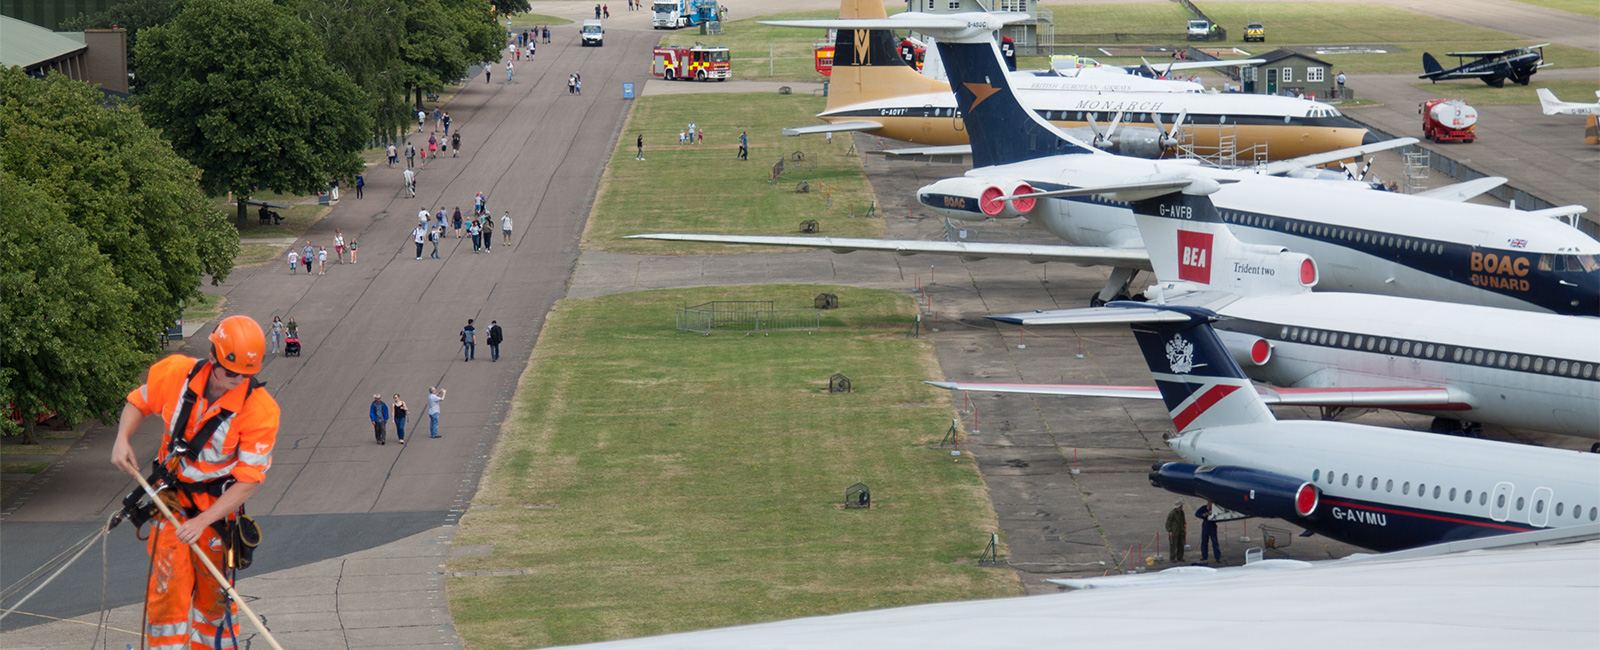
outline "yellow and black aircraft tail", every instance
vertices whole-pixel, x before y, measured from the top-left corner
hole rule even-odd
[[[863,30],[838,29],[835,43],[835,50],[829,88],[829,96],[825,111],[832,111],[861,103],[911,95],[951,92],[949,84],[925,76],[908,65],[899,53],[899,44],[892,31],[875,29]],[[881,0],[841,0],[840,19],[888,19]]]

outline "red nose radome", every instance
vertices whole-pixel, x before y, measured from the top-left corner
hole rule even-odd
[[[1295,510],[1297,514],[1303,517],[1309,517],[1315,513],[1320,501],[1320,497],[1318,489],[1310,483],[1305,483],[1300,486],[1295,495]]]

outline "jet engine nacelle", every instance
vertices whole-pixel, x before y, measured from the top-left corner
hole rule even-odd
[[[1168,462],[1149,473],[1151,484],[1175,493],[1203,498],[1221,507],[1244,515],[1291,520],[1315,516],[1320,502],[1320,490],[1308,481],[1288,476],[1239,466],[1194,465],[1190,463]]]
[[[992,218],[1013,218],[1022,216],[1032,210],[1037,203],[1037,199],[1025,199],[1001,200],[1001,197],[1034,192],[1033,187],[1021,181],[989,178],[958,177],[944,179],[923,187],[918,192],[918,200],[924,206],[953,219],[965,221],[981,221]]]

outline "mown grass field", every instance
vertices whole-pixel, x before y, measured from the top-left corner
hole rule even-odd
[[[830,147],[821,135],[792,138],[780,134],[782,127],[814,124],[825,102],[821,97],[767,94],[649,96],[637,99],[605,173],[584,238],[585,249],[664,254],[730,252],[721,245],[690,245],[619,239],[630,234],[669,232],[781,235],[798,233],[801,221],[818,219],[822,234],[841,237],[878,237],[885,229],[880,219],[850,218],[851,210],[861,215],[873,199],[858,156],[846,155],[850,139],[837,137]],[[781,155],[791,162],[795,151],[804,152],[809,168],[786,171],[776,186],[768,183],[772,167]],[[705,145],[679,146],[676,135],[693,121],[706,133]],[[750,133],[749,161],[735,160],[741,131]],[[634,161],[636,136],[645,135],[645,162]],[[799,181],[807,181],[812,191],[802,194],[795,191]],[[832,207],[825,204],[831,191]]]
[[[455,545],[494,544],[490,557],[451,559],[450,572],[526,569],[525,575],[449,579],[452,615],[469,648],[482,650],[570,644],[928,602],[1020,594],[1013,572],[974,566],[995,519],[976,466],[936,448],[953,414],[944,393],[921,382],[939,372],[930,342],[905,338],[915,308],[907,295],[842,287],[771,285],[639,292],[555,304],[470,511],[464,517]],[[715,300],[774,300],[776,307],[807,307],[823,291],[839,294],[842,309],[825,312],[822,332],[749,337],[720,333],[708,337],[674,331],[674,308]],[[844,490],[859,480],[872,488],[872,510],[842,510]],[[828,377],[838,371],[852,378],[854,393],[827,394]]]
[[[511,15],[510,24],[514,27],[550,26],[570,24],[574,22],[568,19],[555,16],[531,13],[520,13]]]
[[[1474,105],[1499,105],[1538,104],[1539,100],[1535,92],[1536,88],[1549,88],[1560,100],[1572,102],[1595,102],[1595,91],[1600,88],[1595,82],[1579,81],[1541,81],[1537,75],[1527,87],[1508,83],[1502,88],[1493,88],[1475,80],[1460,80],[1434,84],[1423,81],[1415,85],[1439,96],[1463,99]]]
[[[1590,0],[1515,0],[1518,2],[1581,14],[1600,17],[1600,4]]]
[[[1428,50],[1437,56],[1447,51],[1505,48],[1534,44],[1528,40],[1504,32],[1472,26],[1387,6],[1310,3],[1212,3],[1202,6],[1209,16],[1230,30],[1229,41],[1203,44],[1233,46],[1260,54],[1282,46],[1297,47],[1319,44],[1391,44],[1406,51],[1384,54],[1317,55],[1349,73],[1383,73],[1421,71],[1421,53]],[[1180,4],[1173,3],[1152,4],[1045,6],[1055,12],[1057,42],[1063,42],[1067,35],[1117,32],[1181,34],[1189,17]],[[1588,67],[1600,65],[1600,53],[1564,46],[1546,47],[1547,60],[1556,67]],[[1244,25],[1255,20],[1263,23],[1267,30],[1267,42],[1246,44],[1242,41]],[[1176,38],[1155,44],[1189,44],[1187,40]]]
[[[800,20],[837,18],[838,9],[770,14],[752,18],[723,21],[721,35],[701,35],[698,26],[667,32],[661,41],[663,45],[685,46],[697,43],[728,47],[732,58],[733,78],[738,79],[820,81],[826,78],[815,71],[813,60],[813,44],[826,39],[826,30],[800,29],[762,25],[759,20]]]

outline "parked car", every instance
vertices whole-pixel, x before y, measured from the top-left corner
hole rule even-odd
[[[1244,41],[1249,42],[1264,42],[1265,38],[1265,30],[1263,25],[1258,22],[1249,22],[1245,28]]]
[[[1203,19],[1190,19],[1187,24],[1187,40],[1208,40],[1210,35],[1211,25],[1210,21]]]

